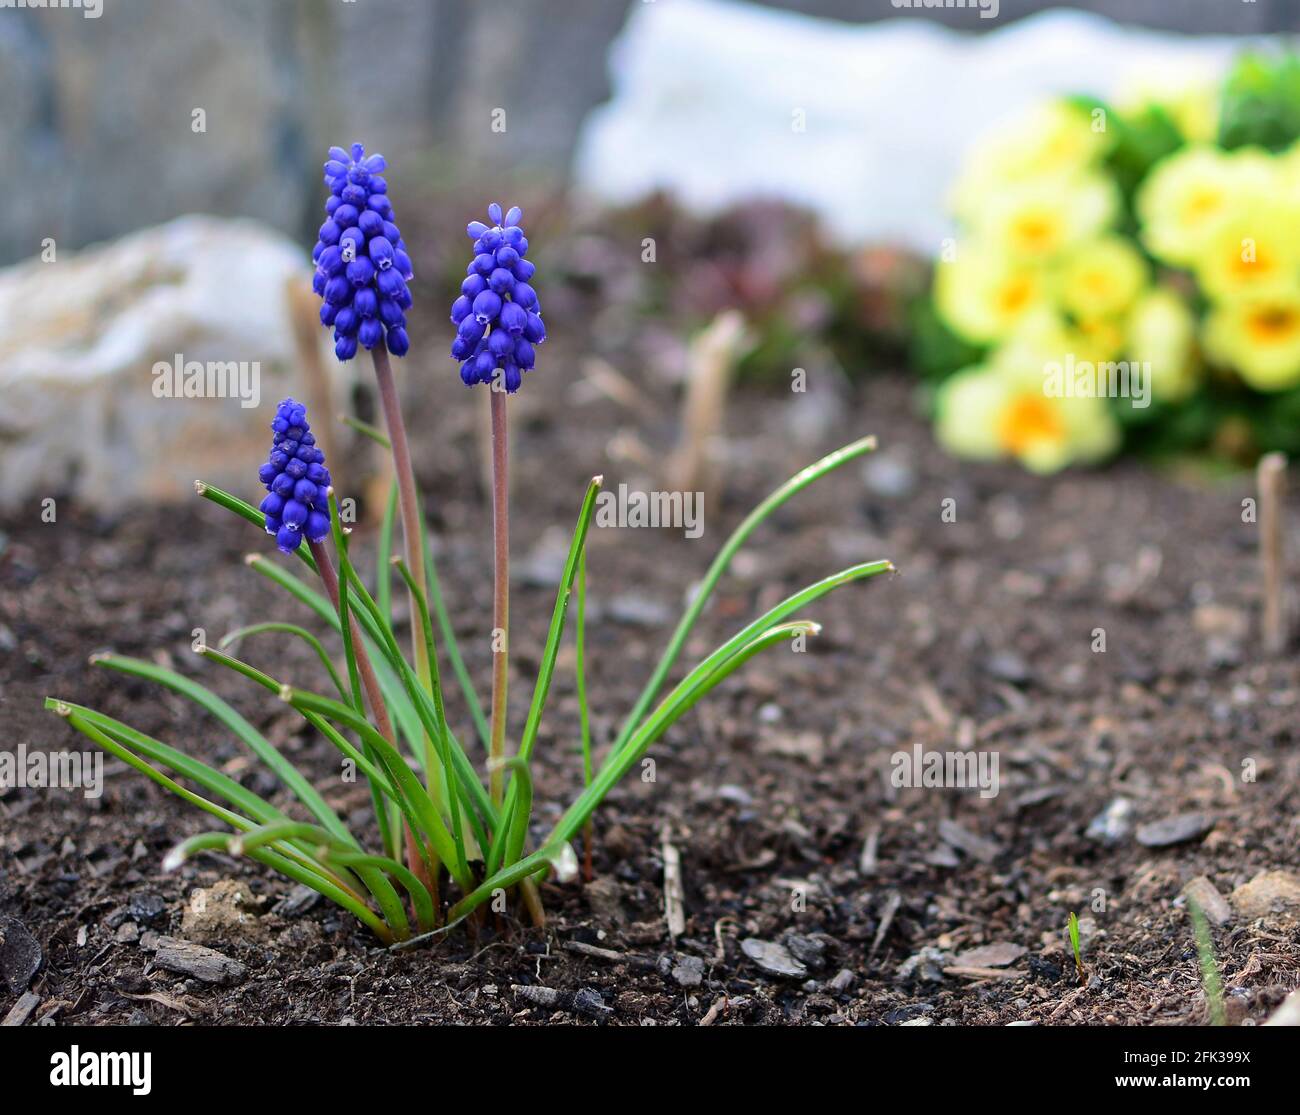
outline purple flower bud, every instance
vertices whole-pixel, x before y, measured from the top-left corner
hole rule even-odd
[[[315,543],[322,542],[329,534],[331,528],[329,514],[313,509],[309,514],[303,531],[309,542]]]
[[[535,312],[538,304],[537,294],[529,284],[522,282],[514,283],[512,299],[526,310]]]
[[[379,316],[384,325],[389,328],[401,327],[404,323],[404,318],[401,309],[393,299],[381,298],[379,302]]]
[[[477,240],[487,231],[489,226],[480,221],[471,221],[467,226],[467,235],[473,240]]]
[[[367,209],[359,214],[358,221],[358,227],[368,238],[384,234],[385,221],[375,211]]]
[[[386,337],[387,347],[394,356],[404,356],[409,349],[409,340],[404,327],[396,327],[388,330]]]
[[[525,338],[535,345],[539,345],[545,341],[546,337],[545,327],[541,317],[535,313],[529,313],[524,333]]]
[[[317,496],[317,486],[304,477],[295,483],[293,497],[296,502],[310,506]]]
[[[358,346],[356,338],[341,335],[336,332],[335,337],[335,355],[342,362],[353,358],[356,354]]]
[[[365,287],[355,292],[352,304],[357,313],[364,317],[374,317],[377,313],[379,300],[376,291],[371,287]]]
[[[519,337],[515,342],[513,350],[514,359],[521,368],[530,369],[534,367],[535,357],[533,346],[523,337]]]
[[[507,245],[498,249],[495,255],[497,267],[509,269],[513,267],[520,259],[519,253],[512,247]]]
[[[458,335],[452,344],[450,351],[452,358],[458,361],[464,361],[474,352],[474,343],[467,338]]]
[[[346,305],[350,299],[352,292],[352,286],[342,274],[330,279],[327,283],[323,295],[324,301],[333,305]]]
[[[358,258],[347,265],[347,277],[354,287],[365,287],[375,278],[376,268],[369,258]]]
[[[472,299],[488,288],[487,282],[483,275],[475,273],[469,276],[463,281],[460,288],[462,295],[466,296]]]
[[[385,270],[393,266],[393,248],[391,244],[385,237],[376,235],[369,243],[368,247],[369,257],[373,264],[381,270]]]
[[[507,355],[513,351],[513,339],[508,332],[503,329],[493,330],[493,332],[488,339],[488,347],[493,356],[498,360],[504,359]]]
[[[273,492],[269,492],[258,507],[266,516],[279,517],[284,506],[285,501],[283,497]]]
[[[331,326],[334,322],[339,309],[338,306],[328,302],[323,302],[320,309],[319,316],[322,325],[327,326]]]
[[[473,301],[473,310],[474,318],[480,327],[485,326],[493,321],[501,310],[503,305],[501,296],[488,289],[476,296]],[[460,331],[464,336],[464,324],[462,320]]]
[[[459,338],[470,340],[475,346],[485,333],[485,323],[481,322],[477,316],[468,316],[458,325],[457,334]]]
[[[378,272],[374,281],[380,294],[387,297],[394,298],[406,288],[405,280],[395,267]]]
[[[352,307],[343,307],[336,316],[334,324],[336,335],[347,337],[355,335],[359,325],[360,317]]]
[[[324,248],[317,261],[317,271],[331,277],[340,274],[343,270],[345,265],[343,260],[342,251],[338,245],[334,244]]]
[[[518,390],[522,383],[522,375],[518,366],[508,362],[504,367],[504,380],[507,393],[512,394]]]
[[[472,301],[469,297],[462,295],[454,301],[451,312],[451,321],[455,324],[459,324],[461,320],[472,312]]]
[[[489,283],[491,290],[501,294],[511,293],[515,285],[515,280],[511,272],[503,267],[495,268],[489,277]]]
[[[472,361],[466,360],[460,365],[460,373],[463,383],[467,386],[472,386],[477,380]]]
[[[523,215],[522,208],[515,206],[510,208],[505,215],[504,222],[507,226],[516,226],[520,225]]]
[[[285,525],[278,528],[276,535],[277,547],[283,552],[287,554],[293,553],[301,543],[301,534],[294,528]]]
[[[318,234],[319,241],[326,245],[332,245],[337,244],[341,234],[342,229],[336,221],[329,217],[320,227]]]
[[[513,302],[506,302],[502,307],[500,314],[500,326],[514,336],[521,336],[527,324],[527,313],[525,309]]]
[[[357,335],[359,343],[368,350],[373,349],[375,345],[382,341],[384,334],[384,327],[376,317],[368,317],[361,320]]]
[[[512,267],[512,271],[517,281],[529,282],[535,273],[535,265],[530,261],[521,259]]]

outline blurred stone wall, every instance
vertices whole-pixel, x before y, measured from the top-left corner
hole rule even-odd
[[[301,169],[320,160],[325,146],[361,138],[387,154],[421,152],[417,165],[409,154],[402,170],[434,185],[501,173],[563,176],[584,114],[608,95],[605,52],[624,21],[628,0],[104,0],[102,17],[89,20],[78,10],[0,9],[0,144],[11,166],[6,206],[0,207],[0,265],[34,255],[47,235],[71,249],[191,211],[256,216],[299,238],[314,226],[319,182]],[[1300,28],[1300,0],[1086,0],[1075,5],[1130,22],[1171,29],[1247,34]],[[889,0],[783,0],[772,5],[852,21],[900,17]],[[999,20],[981,20],[975,11],[928,11],[921,16],[983,31],[1047,7],[1038,0],[1002,0]],[[490,128],[493,108],[508,112],[505,134]],[[193,109],[206,111],[206,132],[192,131]]]

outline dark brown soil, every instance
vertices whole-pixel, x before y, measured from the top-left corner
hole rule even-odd
[[[687,589],[746,510],[795,469],[866,431],[880,435],[884,465],[851,466],[795,499],[746,547],[691,644],[692,659],[793,588],[859,559],[891,557],[902,573],[841,590],[809,611],[825,628],[806,653],[757,658],[654,747],[655,782],[632,776],[597,815],[596,885],[546,885],[547,931],[504,923],[404,952],[385,952],[355,921],[327,904],[273,912],[292,887],[253,863],[207,855],[163,875],[163,853],[207,819],[115,761],[98,801],[70,791],[0,790],[0,916],[23,923],[43,950],[34,1020],[89,1023],[483,1022],[653,1024],[1200,1023],[1207,1011],[1183,886],[1203,875],[1225,896],[1266,869],[1297,870],[1300,669],[1293,654],[1270,662],[1257,648],[1256,526],[1241,521],[1247,482],[1188,484],[1133,463],[1050,481],[943,457],[911,410],[909,383],[887,379],[861,384],[853,401],[796,424],[789,396],[741,394],[729,414],[725,495],[708,503],[702,540],[668,530],[595,530],[591,545],[590,686],[598,740],[608,741],[666,640]],[[86,664],[91,651],[110,649],[176,664],[222,693],[283,748],[362,832],[372,832],[365,788],[339,782],[334,753],[273,700],[189,652],[194,627],[214,638],[243,622],[302,614],[239,560],[267,539],[197,498],[175,509],[143,509],[110,524],[66,510],[55,524],[10,517],[0,541],[0,747],[81,748],[84,742],[40,705],[47,693],[94,705],[215,763],[282,804],[284,796],[228,734],[176,696]],[[656,415],[581,393],[552,357],[519,397],[515,479],[512,726],[521,725],[553,598],[542,573],[572,524],[586,477],[652,487],[647,468],[629,464],[615,433],[634,430],[653,460],[673,438],[671,391],[656,389]],[[489,677],[490,548],[475,436],[477,396],[445,390],[414,419],[419,469],[445,543],[439,567],[475,677]],[[1280,910],[1252,918],[1239,911],[1213,933],[1231,1021],[1262,1019],[1300,979],[1297,925]],[[251,937],[234,931],[210,943],[248,969],[233,987],[207,986],[153,965],[152,935],[178,932],[187,894],[222,879],[242,879],[264,902]],[[538,747],[539,827],[544,831],[580,782],[571,650],[564,653]],[[1001,793],[890,786],[891,754],[913,746],[997,752]],[[265,636],[244,646],[246,657],[283,677],[317,685],[319,668],[303,651]],[[687,931],[672,944],[661,906],[664,834],[681,853]],[[1203,832],[1171,848],[1143,847],[1135,827],[1192,811],[1206,814]],[[807,971],[786,979],[760,970],[740,942],[783,943]],[[1118,797],[1132,801],[1132,827],[1111,845],[1085,835],[1089,822]],[[1081,986],[1064,941],[1069,910],[1084,918],[1086,983]],[[994,943],[1025,950],[1005,969],[963,951]],[[333,471],[354,476],[372,457],[361,445]],[[0,986],[0,1016],[25,988]],[[422,377],[455,378],[431,357]],[[451,701],[458,728],[472,736],[459,701]]]

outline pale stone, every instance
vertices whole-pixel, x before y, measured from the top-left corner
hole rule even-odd
[[[295,352],[291,304],[300,318],[311,310],[311,265],[307,251],[258,223],[193,216],[181,218],[75,254],[58,253],[54,263],[35,258],[0,273],[0,508],[39,510],[39,500],[69,494],[75,502],[104,512],[138,500],[165,502],[192,497],[194,480],[202,479],[251,498],[260,495],[255,474],[270,445],[269,423],[278,400],[292,394],[311,405],[327,405],[325,383],[346,376],[333,354],[321,354],[329,334],[315,322],[306,360]],[[179,385],[184,391],[187,373],[203,365],[203,390],[218,388],[226,397],[167,397],[177,378],[162,375],[162,366],[181,367]],[[334,415],[318,412],[315,424],[328,427]]]

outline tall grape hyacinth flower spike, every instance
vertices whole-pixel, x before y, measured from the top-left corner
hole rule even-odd
[[[461,378],[466,385],[485,384],[491,389],[494,552],[494,660],[490,739],[490,789],[493,802],[501,802],[508,675],[509,551],[508,532],[508,429],[505,399],[520,388],[524,372],[534,368],[534,346],[546,340],[538,297],[530,283],[536,268],[525,258],[529,245],[521,224],[523,213],[517,205],[506,212],[495,202],[488,206],[489,225],[477,220],[469,223],[466,230],[473,243],[473,256],[450,316],[458,331],[451,347],[451,357],[459,361]]]
[[[417,615],[417,596],[427,596],[424,526],[404,422],[388,353],[402,357],[410,350],[404,313],[413,303],[408,284],[413,277],[412,264],[398,228],[383,172],[388,164],[381,154],[366,156],[363,144],[354,143],[349,151],[333,146],[324,167],[324,181],[330,192],[313,257],[316,267],[312,288],[322,297],[321,322],[334,328],[335,353],[342,362],[354,357],[360,345],[371,355],[394,464],[407,565],[415,582],[410,594],[410,615]],[[425,643],[414,622],[410,634],[418,675],[426,690],[432,691],[431,669]]]

